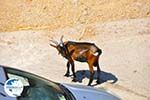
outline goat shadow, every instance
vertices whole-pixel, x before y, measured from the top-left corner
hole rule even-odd
[[[100,79],[101,83],[99,84],[105,83],[103,82],[111,81],[112,84],[116,83],[118,80],[118,78],[114,75],[112,73],[101,71],[100,75]],[[76,74],[77,82],[80,82],[81,83],[84,78],[86,78],[90,79],[90,71],[88,70],[79,70],[81,71],[77,71]],[[97,71],[94,71],[94,79],[92,80],[97,80]],[[95,85],[97,85],[96,83]],[[94,86],[94,85],[93,84],[93,86]]]

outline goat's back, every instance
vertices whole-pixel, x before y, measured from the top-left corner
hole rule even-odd
[[[100,51],[100,50],[94,43],[84,42],[77,42],[71,41],[67,41],[66,40],[65,45],[68,49],[70,51],[74,50],[77,51],[75,50],[79,51],[82,50],[80,51],[84,50],[87,50],[94,53],[98,51]]]

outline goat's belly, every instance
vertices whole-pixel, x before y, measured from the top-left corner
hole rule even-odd
[[[83,56],[79,56],[74,60],[82,62],[86,62],[88,60]]]

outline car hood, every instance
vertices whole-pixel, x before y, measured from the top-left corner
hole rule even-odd
[[[97,89],[92,87],[86,86],[77,85],[63,84],[63,86],[64,86],[73,94],[76,99],[77,100],[120,100],[120,98],[109,92],[101,89]]]

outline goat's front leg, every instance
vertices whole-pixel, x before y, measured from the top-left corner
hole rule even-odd
[[[67,71],[65,75],[63,76],[69,77],[70,73],[69,68],[70,70],[70,64],[68,60],[67,65]]]
[[[72,68],[71,68],[73,75],[73,80],[71,81],[75,82],[78,81],[76,79],[75,68],[74,61],[71,61],[71,64]]]

